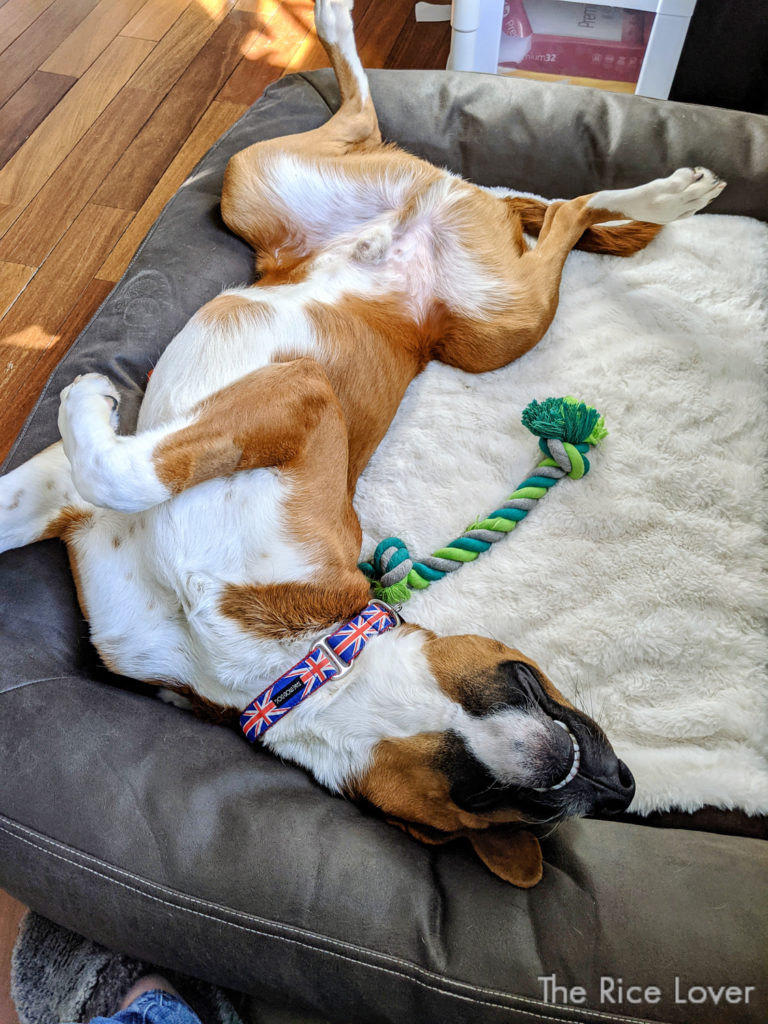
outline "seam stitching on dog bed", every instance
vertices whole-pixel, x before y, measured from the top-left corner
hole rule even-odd
[[[72,678],[72,673],[40,678],[30,680],[20,681],[12,685],[3,688],[0,692],[0,699],[7,693],[13,692],[35,684],[53,681],[57,681]]]
[[[46,854],[153,901],[183,912],[233,926],[237,929],[301,946],[316,952],[406,979],[430,990],[469,1002],[480,1003],[518,1014],[527,1014],[547,1022],[582,1021],[583,1017],[557,1017],[536,1012],[540,1009],[553,1009],[567,1014],[570,1008],[553,1006],[530,997],[499,992],[491,989],[484,990],[457,979],[443,977],[409,961],[281,922],[261,918],[172,890],[61,843],[4,816],[0,816],[11,828],[0,824],[0,831]],[[149,886],[203,907],[222,910],[227,914],[305,935],[334,946],[387,960],[410,970],[399,970],[329,949],[321,948],[294,936],[281,934],[225,919],[212,913],[187,907],[146,891]],[[145,888],[139,888],[69,857],[46,848],[43,842],[98,864],[116,873],[142,883]],[[593,1017],[622,1024],[648,1024],[647,1020],[635,1017],[618,1016],[597,1010],[588,1009]],[[414,976],[408,971],[432,977],[435,981],[468,989],[477,995],[465,995]],[[530,1004],[534,1009],[512,1006],[486,997],[485,993],[498,998],[511,999]],[[15,833],[14,829],[24,833],[31,839]],[[662,1020],[653,1024],[665,1024]]]

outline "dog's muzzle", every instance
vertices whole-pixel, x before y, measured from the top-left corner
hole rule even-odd
[[[581,757],[580,746],[576,738],[564,722],[555,719],[554,724],[562,728],[567,734],[572,744],[573,758],[570,769],[563,779],[555,784],[545,787],[531,787],[537,792],[544,792],[561,789],[574,779],[578,772],[580,767]]]

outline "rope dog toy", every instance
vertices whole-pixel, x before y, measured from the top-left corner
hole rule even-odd
[[[567,476],[575,480],[584,476],[590,468],[587,452],[607,435],[603,417],[594,409],[572,397],[531,401],[522,414],[522,424],[539,439],[539,447],[545,456],[527,478],[521,482],[505,503],[485,518],[474,523],[458,538],[419,561],[413,559],[402,540],[391,536],[378,544],[371,562],[360,563],[359,567],[371,582],[375,598],[395,606],[409,599],[411,590],[421,590],[467,563],[472,562],[515,528],[559,480]]]

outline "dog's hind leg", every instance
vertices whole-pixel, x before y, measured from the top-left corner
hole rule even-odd
[[[60,441],[43,451],[14,470],[0,478],[0,551],[21,547],[39,540],[66,535],[70,530],[86,521],[92,514],[93,506],[83,500],[77,492],[72,479],[71,468]]]
[[[351,16],[352,0],[315,0],[315,22],[318,36],[328,55],[339,85],[341,105],[328,122],[319,130],[323,155],[345,155],[351,151],[356,152],[378,148],[381,143],[381,136],[366,77],[356,47]]]
[[[647,221],[653,227],[692,215],[713,200],[725,186],[713,173],[704,169],[682,168],[668,177],[627,190],[607,190],[547,205],[534,247],[525,251],[503,269],[505,279],[498,292],[509,297],[484,315],[473,317],[454,315],[448,318],[446,330],[434,347],[434,357],[469,372],[482,372],[498,369],[527,352],[541,339],[551,323],[557,309],[562,272],[569,253],[594,225],[617,220]]]
[[[726,185],[711,172],[702,168],[681,168],[668,177],[627,190],[606,190],[549,205],[546,210],[536,246],[521,259],[520,268],[529,272],[554,294],[555,304],[563,267],[569,252],[579,244],[585,233],[601,223],[625,219],[656,232],[661,226],[690,216],[702,209],[718,196]]]
[[[289,247],[302,251],[304,219],[314,206],[324,207],[322,199],[306,195],[312,190],[312,182],[302,173],[294,175],[290,158],[316,166],[318,162],[374,151],[382,147],[381,136],[366,77],[356,50],[349,4],[342,0],[316,0],[315,19],[319,37],[327,52],[339,84],[341,105],[327,122],[309,131],[258,142],[234,155],[227,166],[222,189],[221,209],[224,223],[258,250]],[[300,194],[302,216],[291,216],[295,203],[293,192]]]
[[[648,222],[631,220],[625,223],[602,227],[594,226],[586,229],[573,247],[579,250],[622,257],[628,257],[645,248],[662,229],[662,225]],[[538,236],[543,226],[547,210],[551,203],[527,197],[508,197],[503,200],[509,211],[520,220],[521,230],[530,235]]]

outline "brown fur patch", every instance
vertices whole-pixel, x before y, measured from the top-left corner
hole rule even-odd
[[[426,733],[403,739],[388,739],[377,743],[369,770],[352,787],[355,795],[364,797],[387,815],[393,815],[407,823],[425,823],[444,832],[453,832],[466,826],[467,822],[462,820],[462,812],[449,800],[450,781],[443,773],[431,766],[438,757],[442,735],[438,733]]]
[[[298,253],[284,246],[280,246],[279,251],[261,250],[256,258],[256,268],[259,278],[258,287],[268,287],[299,283],[307,278],[316,254],[312,251]]]
[[[203,328],[214,329],[226,333],[248,327],[267,327],[274,321],[274,311],[268,303],[252,299],[242,295],[221,294],[207,303],[196,313],[194,318]]]
[[[298,359],[289,364],[272,364],[244,377],[204,401],[199,407],[196,420],[161,442],[152,454],[157,477],[175,494],[204,481],[241,470],[285,465],[299,456],[306,435],[326,413],[331,395],[327,379],[318,365],[311,359]]]
[[[322,346],[322,361],[332,387],[344,411],[349,436],[349,487],[352,492],[358,478],[392,421],[410,381],[423,369],[429,358],[429,345],[425,339],[426,329],[404,313],[401,297],[394,295],[384,299],[370,300],[355,296],[346,296],[333,306],[318,302],[308,303],[306,313]]]
[[[72,506],[64,506],[48,524],[39,539],[41,540],[55,538],[60,538],[64,540],[69,540],[72,534],[78,530],[90,524],[94,515],[91,511]]]
[[[484,829],[495,823],[520,821],[522,816],[515,810],[497,810],[481,816],[462,810],[451,800],[450,791],[454,781],[441,766],[444,762],[444,733],[423,733],[411,737],[382,740],[376,745],[370,766],[363,777],[350,786],[351,795],[364,798],[389,816],[397,817],[405,825],[428,826],[444,833],[454,833],[469,829]]]
[[[473,635],[456,635],[443,637],[434,636],[428,640],[425,650],[430,668],[440,687],[451,700],[461,704],[472,697],[472,686],[482,687],[482,675],[492,673],[502,661],[509,660],[514,656],[512,651],[503,644],[491,639]]]
[[[358,572],[343,580],[320,584],[296,583],[239,585],[231,583],[225,587],[219,603],[219,609],[223,615],[237,622],[242,629],[258,637],[281,640],[318,632],[341,620],[352,618],[364,608],[370,599],[369,584]]]
[[[430,667],[444,693],[453,700],[469,708],[481,705],[492,705],[496,702],[504,703],[504,690],[500,689],[498,693],[491,692],[492,682],[502,664],[511,661],[522,662],[534,669],[543,687],[550,697],[562,705],[573,709],[573,705],[563,696],[535,662],[518,650],[509,648],[498,641],[474,635],[457,635],[444,637],[431,636],[425,648]]]

